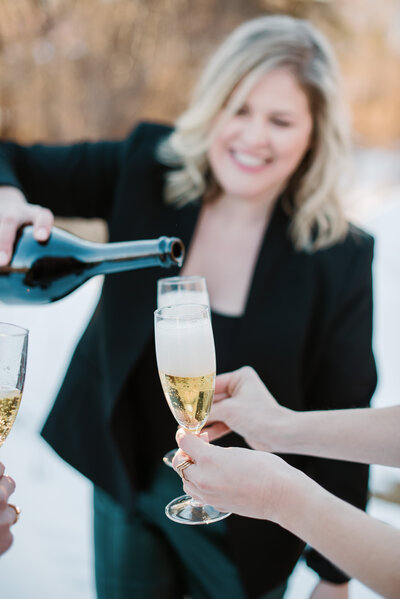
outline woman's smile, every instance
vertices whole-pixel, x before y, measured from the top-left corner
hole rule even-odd
[[[272,162],[272,158],[263,158],[245,151],[235,150],[231,149],[229,153],[237,167],[247,172],[252,172],[256,173],[261,171],[267,167]]]

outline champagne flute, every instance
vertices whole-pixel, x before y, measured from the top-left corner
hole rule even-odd
[[[157,307],[159,308],[170,305],[187,304],[201,304],[209,306],[209,299],[205,277],[196,275],[189,276],[176,276],[159,279],[157,283]],[[168,466],[172,468],[172,461],[178,449],[172,449],[165,454],[162,461]]]
[[[10,432],[17,415],[21,400],[25,377],[28,341],[28,330],[15,325],[4,323],[0,323],[0,446],[2,445]]]
[[[185,304],[203,304],[209,306],[209,299],[205,277],[196,275],[191,276],[176,276],[159,279],[157,283],[157,307],[159,308],[170,305]]]
[[[156,354],[159,374],[163,390],[169,406],[177,422],[189,432],[199,434],[208,417],[214,393],[216,368],[215,352],[209,307],[198,304],[182,304],[156,309],[155,314],[155,334]],[[170,502],[166,507],[166,514],[170,519],[180,523],[191,524],[202,524],[218,521],[230,515],[207,505],[202,506],[186,494]]]

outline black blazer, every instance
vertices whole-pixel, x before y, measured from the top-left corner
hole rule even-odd
[[[234,347],[231,370],[247,363],[255,368],[279,402],[296,410],[342,408],[367,406],[376,384],[376,371],[371,347],[372,325],[372,293],[371,270],[373,239],[353,227],[344,241],[314,254],[295,252],[287,234],[289,221],[279,203],[275,210],[259,254],[244,315],[240,324],[240,342]],[[155,268],[107,277],[98,307],[76,350],[52,411],[44,428],[43,436],[61,456],[91,480],[129,507],[134,500],[134,487],[122,460],[125,449],[120,434],[126,427],[121,407],[124,385],[149,341],[152,332],[157,278],[174,273]],[[122,142],[81,143],[70,146],[22,146],[9,142],[0,145],[0,184],[14,185],[22,189],[29,201],[50,207],[56,215],[105,218],[109,224],[110,241],[156,237],[160,235],[179,235],[188,246],[196,223],[198,208],[195,204],[179,209],[167,206],[163,201],[164,167],[155,159],[155,147],[171,129],[160,125],[141,124]],[[230,532],[231,548],[250,595],[255,596],[275,586],[290,574],[304,546],[300,540],[271,523],[231,516],[226,522]],[[367,467],[350,463],[291,456],[286,458],[291,463],[305,471],[327,489],[360,507],[365,506],[368,471]],[[347,578],[322,557],[311,551],[307,560],[322,577],[333,582],[344,582]]]

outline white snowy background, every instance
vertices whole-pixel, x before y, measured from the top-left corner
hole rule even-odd
[[[101,279],[91,281],[64,300],[47,306],[25,307],[0,305],[0,321],[18,324],[31,330],[27,376],[23,399],[15,427],[0,452],[0,460],[6,464],[7,471],[18,483],[12,502],[22,507],[20,520],[13,530],[15,538],[13,548],[0,558],[0,599],[95,599],[92,541],[92,491],[90,483],[61,460],[38,435],[49,410],[74,348],[97,302],[101,285]],[[355,190],[350,208],[364,227],[376,236],[376,254],[374,268],[375,292],[375,329],[374,344],[379,373],[379,386],[374,398],[374,406],[386,406],[400,402],[400,257],[400,185],[399,152],[390,153],[382,150],[370,150],[358,153]],[[286,599],[307,599],[318,577],[301,562],[291,577]],[[400,483],[400,469],[372,467],[371,488],[375,495],[386,496]],[[373,497],[369,505],[370,514],[400,528],[400,505]],[[350,599],[375,599],[379,596],[356,581],[351,581]]]

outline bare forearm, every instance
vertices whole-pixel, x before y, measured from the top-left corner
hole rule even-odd
[[[189,479],[184,481],[184,488],[186,492],[202,503],[213,505],[222,511],[231,511],[240,515],[274,521],[308,543],[347,574],[358,578],[385,596],[399,599],[400,579],[400,531],[392,528],[381,522],[374,520],[363,512],[332,495],[303,473],[297,470],[272,453],[238,448],[223,448],[206,443],[203,439],[180,430],[177,434],[177,443],[184,453],[179,452],[173,463],[175,468],[189,456],[194,460],[189,469]],[[237,480],[246,482],[239,486]]]
[[[398,431],[400,420],[400,405],[388,408],[376,409],[337,410],[306,412],[292,412],[286,415],[276,433],[277,437],[274,450],[278,452],[310,455],[328,458],[339,459],[371,464],[379,464],[391,466],[400,466],[400,438]]]
[[[375,520],[363,512],[330,494],[300,472],[294,475],[285,500],[280,503],[278,516],[276,522],[304,540],[349,575],[357,578],[384,596],[390,598],[400,598],[400,531],[392,528],[382,522]]]

